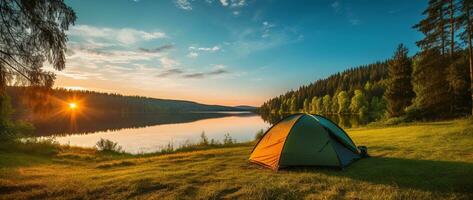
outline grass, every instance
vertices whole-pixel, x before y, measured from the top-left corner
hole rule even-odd
[[[162,155],[135,155],[106,153],[94,150],[69,147],[59,147],[56,153],[37,153],[30,151],[9,151],[5,148],[0,148],[0,199],[144,199],[290,199],[473,199],[473,123],[471,119],[450,121],[406,124],[396,127],[376,127],[349,129],[349,134],[358,145],[366,145],[372,157],[358,161],[342,171],[324,168],[299,168],[282,170],[277,173],[247,162],[248,158],[254,143],[232,147],[173,153]]]

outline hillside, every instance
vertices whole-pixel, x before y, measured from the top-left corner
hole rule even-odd
[[[342,171],[325,168],[294,168],[275,172],[247,162],[253,144],[237,147],[161,155],[144,155],[140,156],[109,154],[100,153],[90,149],[64,148],[57,153],[50,150],[38,150],[31,146],[13,150],[6,145],[0,145],[0,199],[74,198],[81,199],[142,199],[146,198],[159,199],[307,199],[473,199],[473,122],[470,118],[452,121],[407,124],[396,127],[380,127],[351,129],[347,131],[357,145],[366,145],[372,157],[358,161]]]
[[[11,96],[13,105],[16,111],[24,115],[29,115],[31,110],[36,110],[42,113],[54,113],[54,110],[60,110],[67,106],[68,102],[77,102],[82,107],[91,111],[96,115],[104,114],[106,115],[116,113],[165,113],[188,112],[241,111],[247,111],[246,107],[234,107],[228,106],[203,104],[191,101],[153,98],[138,96],[128,96],[110,93],[104,93],[92,91],[84,91],[60,89],[55,89],[43,94],[37,92],[33,92],[24,87],[8,87],[8,95]]]
[[[276,97],[270,99],[263,104],[258,110],[264,114],[272,114],[296,112],[303,110],[307,112],[330,114],[338,112],[338,104],[334,103],[341,92],[346,92],[346,96],[350,98],[354,96],[355,90],[362,90],[366,93],[368,104],[375,98],[376,104],[381,100],[385,89],[385,84],[384,82],[388,74],[387,68],[388,64],[387,60],[382,62],[377,62],[348,69],[342,72],[336,73],[326,78],[317,80],[310,84],[299,87],[298,89],[289,91]],[[317,103],[321,105],[316,106]]]

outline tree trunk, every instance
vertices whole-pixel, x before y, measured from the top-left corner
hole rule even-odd
[[[454,34],[455,23],[454,14],[453,0],[450,0],[449,3],[449,7],[450,13],[449,11],[450,17],[450,57],[453,58],[454,54],[455,45]]]
[[[472,102],[472,116],[473,114],[473,56],[472,37],[472,31],[470,15],[470,6],[467,2],[465,8],[466,8],[465,15],[466,13],[466,17],[468,42],[468,53],[470,72],[470,90]]]
[[[438,28],[439,28],[441,40],[441,54],[444,55],[445,53],[445,34],[444,25],[443,8],[441,7],[439,8],[440,22]]]

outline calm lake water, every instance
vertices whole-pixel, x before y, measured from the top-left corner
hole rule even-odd
[[[195,143],[200,140],[200,136],[203,131],[208,138],[222,141],[226,133],[239,142],[244,142],[253,140],[257,131],[263,129],[265,130],[271,126],[258,115],[251,113],[189,113],[187,114],[157,115],[144,115],[122,116],[110,117],[106,120],[102,119],[92,119],[88,118],[80,119],[71,124],[69,120],[63,119],[59,119],[54,122],[50,120],[46,123],[40,124],[36,124],[38,135],[47,136],[54,136],[57,141],[62,144],[68,144],[72,146],[89,147],[94,147],[97,141],[102,138],[117,142],[126,152],[133,153],[143,153],[154,152],[159,150],[171,142],[176,147],[186,142]]]

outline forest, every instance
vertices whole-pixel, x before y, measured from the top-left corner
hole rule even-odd
[[[428,120],[449,118],[470,115],[472,111],[471,78],[473,76],[471,30],[473,23],[471,18],[473,2],[467,0],[457,1],[430,0],[428,6],[423,13],[424,17],[419,23],[415,24],[413,28],[423,33],[424,37],[416,43],[422,50],[409,57],[409,51],[403,44],[399,45],[390,59],[363,66],[352,68],[317,81],[268,100],[260,107],[259,112],[264,116],[281,116],[293,113],[301,112],[321,114],[335,114],[368,116],[374,120],[398,119],[403,120]]]
[[[133,114],[153,114],[166,113],[189,112],[241,111],[245,108],[202,104],[190,101],[162,99],[138,96],[128,96],[112,93],[105,93],[83,90],[70,90],[61,88],[51,89],[46,89],[49,91],[43,91],[26,87],[8,87],[7,91],[11,99],[12,106],[15,110],[16,118],[23,119],[28,119],[31,121],[53,117],[68,109],[69,103],[73,102],[77,104],[77,112],[81,112],[101,118],[105,117],[110,117],[114,115]],[[64,113],[69,115],[70,113]]]

